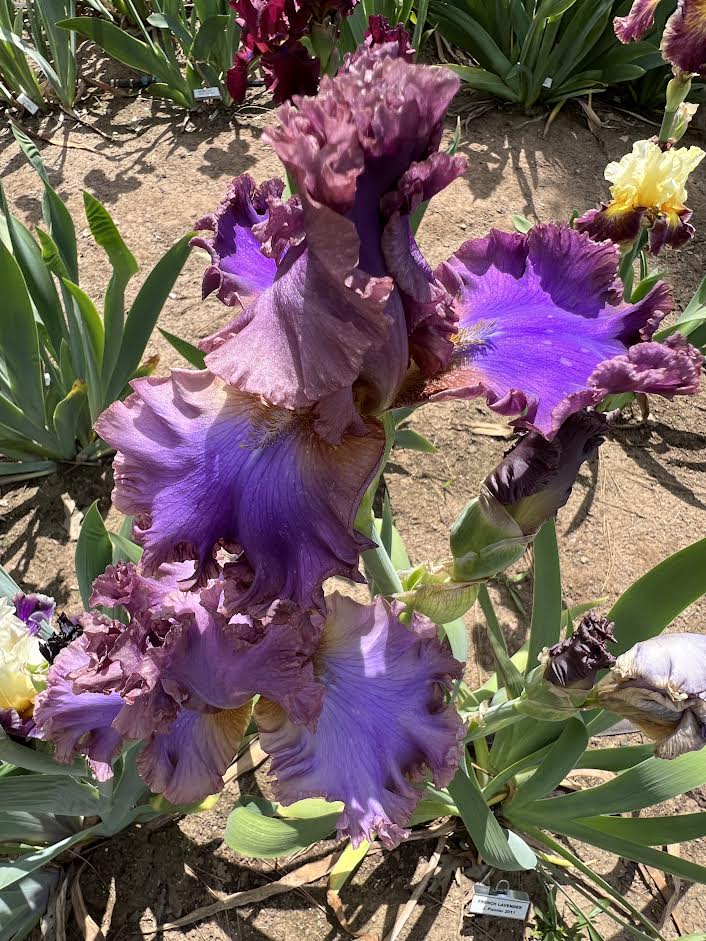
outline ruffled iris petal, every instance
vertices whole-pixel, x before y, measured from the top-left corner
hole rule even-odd
[[[365,356],[371,348],[382,346],[390,331],[391,318],[385,308],[392,286],[389,278],[370,278],[357,268],[358,244],[353,225],[322,207],[312,224],[307,226],[307,248],[292,249],[285,258],[274,284],[259,296],[221,335],[229,334],[223,343],[207,355],[208,369],[243,391],[264,396],[270,403],[292,409],[313,406],[327,396],[352,386],[360,374]]]
[[[149,574],[165,561],[194,557],[201,573],[212,569],[214,549],[221,540],[241,546],[255,574],[243,603],[269,602],[283,596],[307,607],[319,599],[322,580],[335,574],[358,580],[358,553],[369,543],[352,529],[357,506],[381,459],[384,435],[379,424],[368,421],[364,438],[347,435],[337,447],[322,440],[314,429],[312,414],[275,409],[220,382],[207,372],[174,371],[170,378],[136,380],[133,396],[108,408],[97,424],[98,431],[116,450],[114,503],[122,512],[138,517],[137,536],[144,547],[143,567]]]
[[[89,765],[99,782],[112,778],[112,761],[120,751],[123,737],[111,726],[123,706],[122,698],[117,693],[74,693],[69,676],[84,669],[90,661],[85,651],[86,643],[85,638],[79,638],[61,652],[48,672],[46,689],[38,694],[35,704],[34,715],[39,737],[51,740],[55,749],[55,757],[59,762],[70,763],[79,755],[86,755]]]
[[[690,394],[699,378],[694,357],[658,344],[640,344],[634,364],[628,347],[639,340],[648,340],[671,305],[667,286],[660,282],[639,304],[623,304],[617,274],[618,254],[612,243],[597,243],[566,227],[539,225],[525,235],[494,232],[486,238],[467,243],[435,273],[455,297],[459,326],[449,372],[429,384],[429,392],[436,398],[485,396],[490,406],[503,414],[519,416],[546,436],[552,438],[567,415],[602,400],[608,392],[665,390],[668,394]],[[645,358],[656,356],[653,347],[660,351],[659,378],[642,368]]]
[[[191,241],[192,246],[203,248],[211,255],[211,264],[206,270],[203,280],[203,297],[216,292],[219,299],[228,306],[244,305],[271,284],[276,273],[276,262],[262,254],[259,241],[252,231],[253,227],[267,218],[265,197],[271,192],[281,195],[283,184],[273,179],[258,189],[250,176],[245,174],[233,180],[226,196],[215,212],[196,223],[195,229],[210,232],[211,236],[198,236]]]
[[[187,804],[199,801],[223,788],[223,776],[236,754],[249,720],[251,707],[247,704],[238,709],[208,713],[185,710],[180,712],[167,733],[155,735],[145,744],[137,759],[138,771],[153,792],[162,794],[174,804]]]
[[[316,663],[319,679],[326,689],[322,711],[314,728],[292,724],[281,709],[262,700],[255,710],[263,747],[271,756],[276,795],[285,805],[307,797],[321,797],[346,804],[339,822],[339,835],[350,836],[354,844],[377,835],[388,848],[397,844],[406,834],[404,828],[421,794],[411,783],[428,771],[438,786],[446,785],[456,770],[463,727],[455,710],[444,702],[444,691],[461,672],[461,665],[442,649],[436,635],[436,628],[424,618],[415,617],[411,626],[404,626],[384,599],[366,606],[336,594],[329,598],[329,610]]]
[[[706,2],[702,0],[679,0],[677,9],[668,20],[662,37],[661,48],[664,58],[678,68],[685,72],[700,72],[706,64]]]
[[[613,22],[615,32],[620,42],[625,43],[640,40],[649,29],[653,27],[656,10],[661,0],[634,0],[629,13],[625,16],[615,18]]]
[[[161,686],[177,702],[200,711],[237,709],[257,694],[279,703],[294,721],[309,722],[320,712],[323,689],[314,679],[314,671],[310,660],[318,639],[318,632],[309,619],[299,616],[291,604],[276,602],[262,621],[238,613],[229,620],[214,606],[221,603],[222,582],[199,593],[172,592],[165,597],[158,614],[176,619],[178,625],[165,639],[164,646],[153,654]]]

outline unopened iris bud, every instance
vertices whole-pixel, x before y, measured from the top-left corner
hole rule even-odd
[[[671,759],[687,752],[701,749],[706,743],[706,636],[689,632],[655,637],[639,643],[617,658],[610,673],[596,686],[591,698],[592,702],[628,719],[656,743],[655,753],[659,758]]]
[[[612,623],[590,612],[582,620],[574,633],[563,641],[543,651],[540,658],[544,666],[544,678],[553,685],[565,688],[590,689],[594,686],[598,671],[613,666],[617,659],[609,652],[607,644],[615,642]]]
[[[674,142],[678,142],[683,137],[687,130],[698,109],[698,104],[684,102],[678,106],[671,133]]]
[[[554,516],[567,501],[581,464],[591,456],[602,442],[608,422],[598,413],[578,412],[568,418],[551,441],[533,430],[525,434],[484,481],[479,497],[468,505],[451,530],[451,547],[454,559],[454,578],[459,581],[492,577],[519,558],[545,522]]]
[[[563,641],[542,651],[539,656],[540,666],[529,675],[525,691],[518,705],[518,711],[542,720],[557,721],[567,718],[586,706],[586,702],[595,683],[598,671],[613,666],[615,659],[608,650],[608,644],[615,642],[612,623],[589,612],[581,621],[575,631]]]

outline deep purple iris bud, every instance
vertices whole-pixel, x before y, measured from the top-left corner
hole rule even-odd
[[[702,749],[706,743],[706,636],[692,633],[676,633],[654,637],[639,643],[618,657],[610,672],[595,688],[592,705],[599,705],[631,721],[656,743],[655,753],[659,758],[671,759],[687,752]]]
[[[528,432],[508,451],[501,462],[485,480],[484,487],[515,521],[526,536],[534,536],[545,522],[554,516],[568,501],[581,465],[595,454],[609,427],[605,419],[598,413],[581,412],[570,415],[551,442],[537,432]]]
[[[15,608],[15,615],[24,622],[30,634],[37,635],[43,621],[50,622],[54,614],[56,606],[54,599],[46,595],[38,593],[27,594],[19,590],[11,600]]]
[[[540,658],[545,667],[544,678],[555,686],[565,688],[590,689],[594,686],[598,672],[613,666],[617,660],[609,651],[608,644],[616,643],[613,631],[614,625],[606,619],[591,612],[584,616],[575,631],[563,641],[543,651]]]
[[[459,582],[472,582],[494,576],[520,558],[543,524],[554,516],[568,500],[581,465],[593,455],[602,442],[608,426],[606,420],[597,413],[580,412],[569,417],[551,442],[534,430],[524,434],[482,484],[479,496],[468,504],[451,528],[450,543],[453,559],[453,580]]]
[[[226,83],[228,91],[235,103],[242,103],[245,99],[247,91],[247,81],[249,69],[255,54],[252,48],[242,47],[235,55],[232,67],[226,71]]]
[[[318,87],[321,67],[319,59],[310,56],[305,46],[298,40],[291,40],[261,57],[261,64],[266,88],[271,92],[273,100],[276,104],[281,104],[297,95],[314,95]]]
[[[467,242],[434,273],[453,297],[458,320],[453,356],[446,372],[428,382],[426,394],[433,399],[485,397],[490,407],[504,415],[515,417],[515,425],[532,427],[551,440],[569,415],[600,402],[609,394],[632,391],[667,395],[694,394],[699,389],[701,354],[680,339],[669,338],[665,343],[651,342],[652,334],[673,305],[666,283],[660,282],[636,304],[625,302],[618,274],[619,252],[611,242],[597,242],[565,226],[538,224],[525,234],[493,231],[487,237]]]
[[[83,630],[77,617],[72,618],[63,613],[58,618],[52,634],[48,637],[41,640],[39,644],[39,651],[49,664],[53,664],[60,652],[72,642],[81,636]]]
[[[462,675],[462,665],[447,653],[438,640],[435,625],[417,614],[410,625],[400,623],[399,610],[381,598],[366,606],[334,593],[330,598],[318,649],[314,656],[316,676],[325,691],[321,713],[314,724],[305,725],[292,720],[281,707],[262,699],[254,710],[263,747],[271,756],[275,796],[285,805],[314,796],[345,803],[338,825],[339,837],[350,837],[354,846],[376,835],[387,848],[395,847],[408,833],[405,827],[422,794],[414,784],[427,774],[441,788],[455,775],[464,728],[456,711],[445,699],[452,682]]]

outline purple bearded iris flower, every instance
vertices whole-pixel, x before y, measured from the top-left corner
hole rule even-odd
[[[122,606],[129,615],[129,624],[91,613],[80,617],[83,634],[60,653],[48,674],[47,689],[38,697],[35,718],[42,736],[55,742],[57,760],[69,762],[78,754],[85,754],[100,780],[112,775],[110,763],[125,739],[145,741],[138,758],[138,771],[149,786],[175,803],[191,803],[217,791],[223,786],[223,774],[235,756],[250,716],[252,697],[258,693],[279,704],[294,721],[308,723],[320,712],[323,687],[315,680],[310,659],[318,637],[309,619],[295,616],[292,603],[275,603],[260,620],[243,614],[226,615],[222,608],[226,578],[221,574],[198,592],[183,592],[176,586],[194,568],[189,562],[163,568],[158,579],[143,577],[131,563],[118,563],[95,581],[91,605]]]
[[[465,160],[438,152],[444,116],[459,82],[449,71],[411,65],[397,36],[393,41],[357,51],[334,79],[325,77],[316,98],[299,98],[279,111],[280,124],[265,133],[297,185],[300,197],[285,203],[269,194],[267,219],[259,212],[260,191],[253,191],[253,206],[259,217],[245,233],[245,223],[227,228],[212,224],[211,258],[225,258],[221,276],[261,283],[261,275],[272,281],[231,323],[203,343],[208,369],[228,382],[286,408],[314,407],[327,416],[321,427],[332,440],[356,419],[355,405],[363,414],[377,415],[394,401],[407,371],[409,352],[430,373],[451,356],[454,321],[449,297],[422,258],[410,233],[409,214],[464,171]],[[253,235],[265,244],[256,279],[249,268]],[[215,219],[230,214],[234,193],[246,185],[237,180]],[[204,294],[219,288],[211,267],[204,278]],[[218,295],[225,303],[236,304],[239,297]]]
[[[422,795],[413,783],[428,774],[437,786],[446,786],[457,768],[464,728],[454,707],[446,703],[444,693],[462,674],[462,664],[452,658],[439,643],[435,625],[416,613],[408,627],[397,618],[401,606],[391,605],[381,598],[365,606],[336,593],[327,598],[328,608],[319,646],[314,656],[316,677],[325,689],[322,709],[313,727],[295,723],[282,708],[263,699],[254,710],[263,748],[271,755],[275,796],[286,805],[313,796],[346,804],[338,823],[339,837],[349,836],[354,846],[376,834],[387,848],[395,847],[407,834],[404,827]]]
[[[46,595],[38,593],[27,594],[20,591],[11,599],[15,609],[15,614],[27,627],[28,632],[33,635],[38,635],[42,620],[51,621],[54,615],[56,606],[54,599]]]
[[[393,845],[405,835],[402,828],[422,795],[413,784],[427,768],[436,784],[447,784],[457,765],[463,723],[444,695],[463,668],[441,647],[434,624],[415,614],[410,628],[398,621],[399,607],[380,599],[368,606],[334,594],[328,600],[328,614],[304,613],[290,602],[275,602],[261,619],[229,608],[229,566],[197,593],[177,589],[190,563],[163,567],[158,580],[142,576],[131,563],[118,563],[95,581],[91,604],[113,606],[119,603],[129,614],[128,625],[99,615],[82,615],[83,635],[62,651],[49,671],[47,689],[38,697],[36,715],[40,736],[54,741],[58,760],[67,762],[84,753],[101,781],[111,774],[111,762],[125,740],[144,740],[138,759],[138,770],[150,788],[176,803],[192,803],[220,790],[248,722],[254,695],[261,697],[257,712],[264,747],[272,753],[279,797],[286,803],[314,794],[346,803],[339,829],[357,840],[376,831],[386,845]]]
[[[639,643],[618,657],[609,673],[594,689],[596,703],[629,719],[657,743],[655,752],[658,757],[670,759],[689,751],[699,750],[706,745],[706,636],[692,633],[678,633],[654,637]]]
[[[322,604],[321,582],[334,574],[358,580],[358,554],[371,544],[352,529],[358,505],[382,458],[385,434],[376,417],[393,403],[406,376],[410,347],[419,364],[434,369],[450,358],[455,324],[449,297],[423,260],[410,234],[409,213],[463,171],[464,161],[437,152],[445,111],[459,81],[448,71],[409,64],[398,40],[358,52],[334,79],[324,79],[319,95],[281,108],[280,125],[268,134],[302,195],[283,202],[281,182],[270,181],[257,189],[249,176],[235,180],[222,207],[198,224],[213,235],[194,242],[210,251],[212,263],[204,276],[204,293],[215,291],[226,304],[243,308],[235,319],[203,342],[208,372],[174,371],[169,379],[136,380],[132,397],[109,408],[96,425],[100,435],[117,449],[114,504],[136,519],[136,537],[144,547],[143,566],[151,574],[165,561],[196,558],[200,580],[213,573],[214,550],[220,542],[239,547],[254,576],[243,605],[264,604],[285,596],[304,608]]]
[[[678,0],[677,8],[667,21],[661,43],[662,57],[676,68],[686,73],[699,73],[706,65],[706,3],[702,0]],[[614,29],[619,40],[623,43],[640,40],[653,25],[656,11],[661,0],[635,0],[627,16],[614,19]]]
[[[459,319],[450,369],[428,383],[426,394],[433,399],[468,398],[484,395],[490,407],[504,415],[518,416],[517,424],[532,427],[551,439],[570,414],[601,401],[609,394],[629,391],[658,393],[669,397],[697,392],[703,357],[676,334],[664,343],[651,342],[652,335],[672,304],[668,289],[661,281],[637,304],[624,303],[618,273],[619,253],[611,242],[596,242],[562,225],[537,225],[527,234],[493,231],[486,238],[469,241],[434,273],[454,296]]]

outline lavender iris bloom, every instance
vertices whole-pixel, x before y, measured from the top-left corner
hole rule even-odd
[[[51,621],[54,615],[56,606],[54,599],[46,595],[38,593],[27,594],[20,591],[11,599],[15,609],[15,615],[24,622],[30,634],[37,636],[42,620]]]
[[[504,415],[518,416],[516,424],[531,426],[551,439],[568,416],[617,392],[652,392],[667,396],[697,392],[703,357],[677,334],[664,343],[651,342],[653,333],[672,305],[667,285],[660,281],[638,304],[625,303],[618,275],[619,252],[611,242],[597,243],[564,225],[537,225],[526,234],[493,231],[486,238],[468,241],[435,273],[454,296],[459,322],[449,370],[428,383],[427,394],[436,399],[485,397],[490,407]]]
[[[595,688],[595,698],[602,706],[630,720],[656,743],[655,755],[669,760],[689,751],[701,749],[706,743],[706,636],[692,633],[676,633],[654,637],[639,643],[618,657],[610,673]]]
[[[417,615],[410,628],[399,622],[397,609],[381,599],[367,606],[336,595],[328,599],[327,615],[300,612],[291,602],[275,602],[262,619],[230,610],[228,582],[241,574],[225,570],[198,592],[182,592],[176,587],[188,562],[161,571],[159,580],[140,575],[132,564],[119,563],[94,582],[93,604],[113,605],[118,601],[131,616],[128,625],[93,614],[82,616],[84,634],[63,650],[49,672],[47,690],[39,695],[35,714],[40,734],[55,741],[57,760],[66,761],[85,753],[100,780],[110,775],[110,762],[125,740],[145,740],[137,768],[150,787],[175,803],[193,803],[221,789],[225,770],[234,758],[250,716],[254,694],[261,697],[256,714],[265,748],[271,752],[278,796],[285,804],[312,795],[346,802],[339,829],[357,840],[376,832],[387,845],[396,845],[421,793],[411,783],[426,768],[438,784],[446,784],[456,768],[462,725],[454,708],[444,702],[444,694],[463,669],[441,646],[433,624]]]

